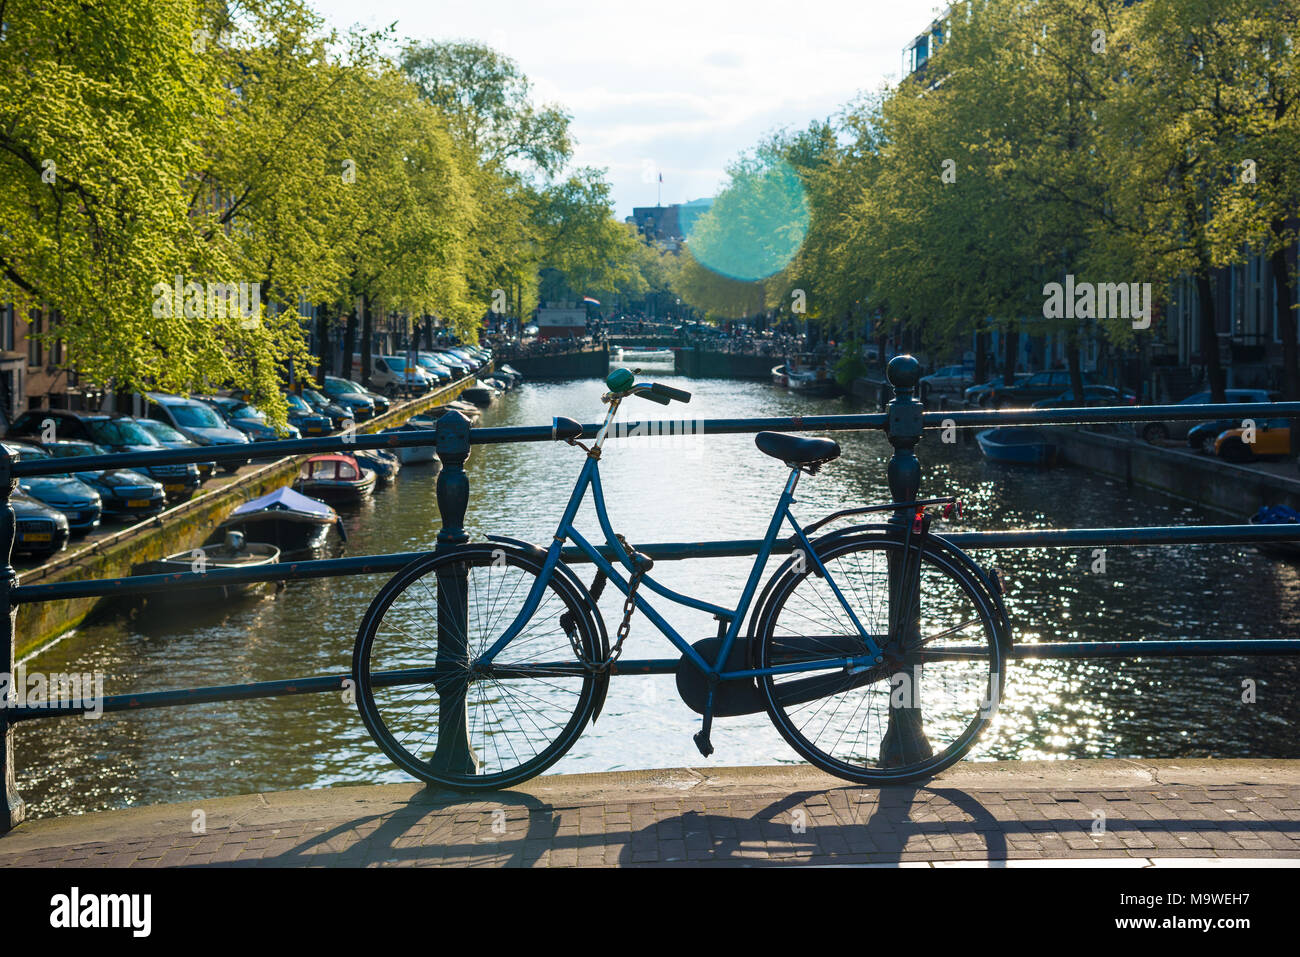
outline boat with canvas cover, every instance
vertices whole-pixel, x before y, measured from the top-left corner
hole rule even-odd
[[[239,506],[218,526],[213,539],[222,540],[226,532],[233,530],[242,532],[249,541],[273,544],[285,552],[309,551],[323,543],[332,527],[338,527],[342,534],[341,521],[336,511],[323,501],[303,495],[290,487],[286,486]]]

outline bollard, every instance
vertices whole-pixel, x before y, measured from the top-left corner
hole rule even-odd
[[[12,551],[16,535],[16,516],[9,497],[18,484],[11,471],[12,458],[0,450],[0,546],[5,562],[0,572],[0,596],[6,610],[4,630],[0,635],[0,642],[3,646],[0,668],[5,679],[4,700],[0,701],[0,772],[3,790],[0,794],[0,833],[11,830],[23,820],[25,811],[24,803],[17,790],[14,765],[14,727],[8,720],[8,706],[15,696],[12,686],[15,671],[17,607],[10,600],[11,591],[18,585],[16,572],[12,565]]]
[[[438,647],[435,667],[439,675],[450,671],[455,677],[441,679],[435,684],[439,695],[438,740],[431,762],[435,767],[450,773],[474,774],[479,766],[469,740],[466,703],[469,676],[466,665],[469,649],[467,637],[468,599],[468,568],[464,565],[453,565],[438,573],[437,627]],[[436,484],[436,495],[441,521],[436,550],[440,552],[453,549],[468,542],[469,538],[463,527],[470,491],[464,466],[470,452],[470,421],[458,411],[447,411],[436,423],[435,434],[437,454],[442,465]]]
[[[921,438],[923,405],[914,395],[921,373],[920,363],[908,354],[891,359],[885,372],[894,392],[894,398],[888,405],[887,435],[893,450],[887,471],[891,500],[895,502],[915,501],[919,496],[921,469],[914,450]],[[891,695],[890,720],[881,745],[880,764],[887,767],[907,764],[930,757],[933,751],[924,733],[920,704],[920,674],[909,676],[912,700],[909,707],[893,707]],[[889,560],[890,634],[901,624],[908,624],[910,633],[903,641],[909,646],[919,643],[920,588],[916,590],[907,609],[902,608],[898,599],[905,556],[895,556]],[[893,513],[890,522],[901,530],[913,519],[913,510],[905,509]]]

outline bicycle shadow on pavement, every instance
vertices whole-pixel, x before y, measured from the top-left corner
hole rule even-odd
[[[812,864],[893,864],[935,856],[929,840],[933,837],[958,846],[958,835],[980,835],[982,855],[994,867],[1004,866],[1008,846],[999,821],[973,794],[955,788],[896,786],[882,789],[855,787],[795,792],[749,814],[690,811],[661,820],[632,833],[619,859],[620,866]],[[926,796],[942,798],[938,804]],[[923,839],[909,848],[913,838]]]
[[[559,824],[552,805],[528,794],[499,790],[486,799],[444,789],[425,788],[399,808],[335,823],[303,838],[290,849],[252,861],[227,861],[227,867],[253,865],[283,867],[318,865],[349,867],[489,864],[495,866],[532,866],[547,846],[555,846]]]

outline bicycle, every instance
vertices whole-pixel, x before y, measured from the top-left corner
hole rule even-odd
[[[934,776],[966,755],[996,711],[1011,637],[999,581],[959,549],[930,531],[932,506],[957,507],[954,497],[848,508],[801,527],[790,510],[800,475],[814,475],[841,453],[835,441],[762,431],[754,437],[759,450],[791,469],[737,604],[731,609],[675,592],[650,577],[654,562],[613,532],[598,471],[601,453],[622,401],[633,395],[660,403],[689,400],[691,394],[655,383],[636,383],[634,373],[619,368],[607,378],[606,414],[590,448],[579,440],[584,428],[569,418],[554,419],[553,437],[585,452],[585,461],[551,543],[546,548],[500,535],[426,555],[396,574],[375,597],[362,620],[354,647],[353,675],[360,714],[375,742],[398,766],[424,782],[469,790],[510,787],[540,773],[560,759],[599,713],[614,674],[676,674],[679,695],[703,720],[694,742],[705,757],[712,753],[712,719],[765,711],[789,745],[811,764],[843,779],[866,784],[904,783]],[[678,604],[710,613],[718,619],[718,635],[689,643],[645,600],[640,587]],[[619,663],[633,614],[639,610],[680,652],[682,657]],[[572,526],[589,490],[604,539],[624,574]],[[612,644],[596,601],[611,581],[624,596],[623,616]],[[590,589],[560,557],[565,542],[574,543],[598,569]],[[786,523],[792,528],[791,553],[759,590],[759,580]],[[893,520],[814,533],[845,517],[891,511]]]

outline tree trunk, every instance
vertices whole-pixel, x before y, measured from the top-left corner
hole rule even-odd
[[[988,341],[988,332],[982,329],[976,333],[975,342],[975,355],[974,380],[976,384],[981,384],[987,381],[988,376],[987,363]]]
[[[1004,328],[1004,337],[1003,346],[1004,350],[1003,365],[1004,385],[1013,385],[1015,381],[1016,362],[1019,349],[1019,335],[1018,322],[1014,320],[1008,320]]]
[[[1293,401],[1300,397],[1300,363],[1298,359],[1296,319],[1295,311],[1291,306],[1293,295],[1293,282],[1287,260],[1287,248],[1285,220],[1278,218],[1271,221],[1271,225],[1275,240],[1275,247],[1270,260],[1274,284],[1279,334],[1282,340],[1283,362],[1285,389],[1284,400]]]
[[[1226,401],[1226,373],[1220,362],[1215,305],[1207,266],[1202,265],[1195,276],[1198,293],[1199,320],[1201,335],[1201,348],[1211,392],[1211,402],[1222,403]]]
[[[360,307],[358,303],[354,302],[354,307],[346,320],[342,357],[340,362],[341,368],[334,373],[341,377],[350,378],[351,355],[355,352],[358,328],[359,311]]]
[[[318,353],[318,362],[316,371],[320,377],[329,374],[332,364],[332,351],[331,322],[330,318],[331,306],[325,302],[317,305]]]
[[[361,322],[360,361],[359,381],[362,386],[370,388],[372,357],[372,351],[374,308],[372,297],[365,295],[363,299]]]
[[[1069,405],[1080,406],[1084,405],[1084,389],[1082,377],[1080,349],[1077,330],[1073,330],[1067,335],[1066,352],[1071,387],[1072,399]]]

